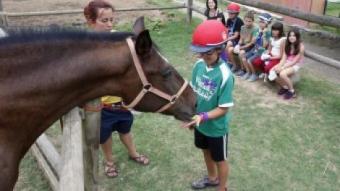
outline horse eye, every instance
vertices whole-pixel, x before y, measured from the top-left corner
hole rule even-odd
[[[169,69],[166,70],[161,72],[161,74],[163,78],[167,78],[171,76],[172,73],[173,72]]]

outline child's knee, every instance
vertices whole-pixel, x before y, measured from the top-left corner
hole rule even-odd
[[[281,71],[279,74],[279,76],[284,78],[288,78],[287,72],[285,71]]]
[[[234,47],[227,47],[228,54],[229,53],[233,53]]]

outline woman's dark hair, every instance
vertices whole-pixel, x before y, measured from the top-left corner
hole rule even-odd
[[[93,0],[88,3],[88,4],[84,9],[84,15],[87,21],[94,22],[95,22],[99,15],[98,14],[98,10],[101,8],[107,8],[112,9],[113,12],[115,10],[112,4],[104,0]]]
[[[280,38],[286,35],[284,33],[284,28],[282,23],[280,22],[276,22],[272,25],[271,29],[272,31],[275,30],[279,31],[279,36],[278,34],[279,38]]]
[[[291,50],[292,46],[290,45],[293,45],[294,48],[293,55],[297,55],[300,51],[301,37],[300,33],[298,29],[292,28],[294,29],[289,30],[285,44],[285,51],[286,55],[290,55],[291,54]],[[296,41],[293,43],[291,43],[289,40],[289,36],[292,34],[290,33],[294,33],[296,38]]]
[[[217,0],[213,0],[213,1],[215,4],[214,10],[215,8],[217,11],[218,5]],[[210,9],[208,4],[209,0],[208,0],[206,2],[206,7],[209,12]]]

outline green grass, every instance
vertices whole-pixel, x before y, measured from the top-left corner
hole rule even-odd
[[[336,17],[339,17],[340,19],[340,3],[336,3],[328,2],[327,5],[325,13],[325,15]],[[321,24],[319,28],[318,26],[317,28],[328,31],[329,32],[334,33],[338,35],[340,35],[340,30],[337,28],[326,26],[321,26]]]
[[[20,165],[19,179],[14,190],[17,191],[47,191],[51,190],[48,184],[47,180],[43,175],[41,170],[40,172],[38,165],[33,156],[30,152],[26,154]]]
[[[326,12],[325,14],[330,16],[339,17],[340,17],[340,2],[338,3],[330,2],[328,3],[327,4]]]
[[[231,169],[229,183],[231,190],[258,191],[305,190],[338,191],[340,186],[340,86],[314,76],[306,68],[301,71],[302,78],[297,87],[298,97],[295,101],[285,102],[275,96],[275,87],[258,82],[254,84],[242,82],[237,79],[234,94],[235,104],[229,140],[229,158]],[[113,149],[120,172],[119,177],[112,179],[105,178],[100,166],[101,190],[121,190],[132,191],[146,190],[150,191],[169,190],[177,191],[190,190],[190,182],[195,179],[205,174],[205,170],[202,155],[193,145],[193,132],[180,128],[179,122],[170,117],[163,116],[158,114],[143,114],[136,116],[132,131],[134,136],[138,151],[149,156],[152,163],[144,168],[128,160],[127,153],[117,135],[113,135]],[[186,25],[183,13],[169,11],[166,16],[171,19],[168,23],[157,19],[147,19],[147,26],[154,29],[151,34],[163,53],[183,76],[190,78],[192,66],[195,59],[189,51],[188,47],[191,40],[191,32],[199,21],[195,19],[193,25]],[[21,168],[22,181],[18,182],[20,190],[48,190],[46,183],[39,173],[33,177],[30,169],[35,169],[36,165],[29,154],[22,163]]]

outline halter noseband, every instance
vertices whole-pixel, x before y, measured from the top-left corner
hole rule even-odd
[[[166,110],[172,106],[174,104],[184,91],[188,85],[188,81],[187,83],[186,79],[182,86],[175,95],[170,96],[170,95],[154,87],[153,87],[151,83],[149,83],[141,66],[141,64],[139,59],[136,53],[134,44],[131,38],[127,38],[126,40],[132,56],[135,67],[143,85],[143,88],[133,101],[130,104],[126,105],[124,103],[124,107],[131,108],[135,107],[148,92],[150,92],[164,99],[169,101],[170,102],[166,104],[156,111],[157,112],[162,112]]]

